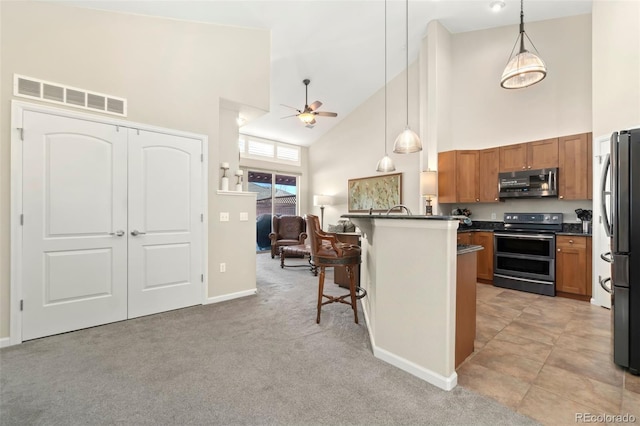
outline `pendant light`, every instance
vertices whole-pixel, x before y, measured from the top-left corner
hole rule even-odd
[[[387,155],[387,45],[386,41],[387,33],[387,0],[384,0],[384,7],[385,14],[384,25],[384,33],[385,37],[384,48],[384,62],[385,60],[384,73],[384,133],[383,137],[384,145],[384,157],[377,163],[376,172],[391,172],[396,170],[393,160]]]
[[[407,115],[406,126],[402,133],[397,137],[394,143],[394,153],[399,153],[406,154],[418,152],[422,150],[422,145],[420,139],[417,134],[410,129],[409,124],[409,62],[408,39],[408,0],[406,0],[406,46],[405,44],[406,52],[406,92],[407,108],[406,113]]]
[[[501,86],[506,89],[516,89],[530,86],[539,82],[546,77],[547,71],[545,64],[542,59],[538,56],[539,54],[533,43],[524,30],[523,0],[521,0],[521,4],[520,25],[519,34],[513,47],[507,64],[502,75],[501,82]],[[525,36],[535,51],[535,54],[525,49],[524,40]],[[519,40],[520,44],[519,53],[513,57],[514,50]]]

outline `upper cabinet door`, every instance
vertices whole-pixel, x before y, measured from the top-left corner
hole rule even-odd
[[[589,143],[590,139],[589,134],[583,133],[559,138],[559,198],[569,200],[585,200],[590,198],[588,181],[592,178],[591,175],[589,156],[590,156]]]
[[[552,138],[528,143],[528,154],[527,169],[557,168],[559,164],[558,159],[558,138]]]
[[[478,189],[478,151],[472,150],[465,150],[463,151],[457,151],[456,159],[457,167],[456,174],[457,172],[456,187],[457,185],[458,202],[479,202]]]
[[[479,202],[499,202],[498,187],[499,150],[499,148],[492,148],[479,151]]]
[[[503,146],[499,148],[499,168],[500,172],[520,171],[527,169],[527,143],[518,144]]]

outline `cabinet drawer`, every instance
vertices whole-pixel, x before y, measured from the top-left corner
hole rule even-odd
[[[556,240],[556,244],[557,248],[579,248],[586,249],[587,242],[586,237],[580,236],[558,236]]]

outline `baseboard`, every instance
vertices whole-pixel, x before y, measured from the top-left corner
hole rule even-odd
[[[257,294],[257,289],[252,289],[239,292],[218,296],[207,298],[207,300],[203,303],[204,305],[222,302],[248,296]]]
[[[457,386],[457,374],[454,370],[450,377],[446,377],[434,372],[380,348],[374,347],[374,356],[421,379],[437,387],[446,391],[450,391]]]
[[[364,302],[362,308],[369,336],[370,343],[373,350],[373,355],[378,358],[417,377],[443,390],[449,391],[457,386],[457,373],[454,371],[452,375],[448,378],[418,365],[414,363],[389,352],[376,346],[374,337],[371,329],[368,311]]]
[[[11,346],[11,341],[10,337],[3,337],[5,338],[0,338],[0,348]]]

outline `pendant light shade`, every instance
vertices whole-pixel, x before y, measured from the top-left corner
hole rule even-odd
[[[376,172],[392,172],[396,170],[395,166],[392,159],[387,154],[387,83],[387,47],[386,43],[387,27],[387,22],[386,18],[387,14],[387,3],[386,0],[384,2],[384,10],[385,14],[384,23],[385,21],[384,30],[385,41],[384,46],[384,60],[385,64],[384,79],[384,131],[383,139],[385,156],[377,163]]]
[[[396,170],[395,166],[391,158],[387,155],[385,155],[377,164],[376,171],[379,172],[391,172]]]
[[[538,52],[533,43],[525,32],[524,27],[523,0],[521,0],[520,29],[517,39],[501,78],[501,86],[506,89],[515,89],[527,87],[539,82],[546,77],[547,71],[544,61],[538,56]],[[536,53],[526,50],[524,40],[526,37]],[[517,55],[513,55],[515,47],[519,43],[520,48]]]
[[[403,132],[395,139],[393,152],[395,153],[406,154],[418,152],[422,150],[422,145],[420,139],[417,134],[410,129],[409,124],[409,62],[408,55],[409,57],[408,40],[408,0],[406,0],[406,42],[405,46],[406,50],[406,98],[407,104],[406,115],[406,126]]]
[[[396,139],[394,143],[394,152],[397,153],[408,154],[418,152],[422,150],[422,145],[419,136],[407,126],[404,130]]]

